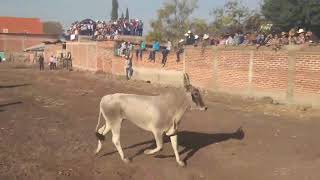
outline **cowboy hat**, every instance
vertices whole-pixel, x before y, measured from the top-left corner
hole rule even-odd
[[[184,42],[184,39],[182,39],[178,42],[180,43]]]
[[[203,39],[206,39],[204,40],[209,39],[209,35],[208,34],[204,34]]]
[[[200,37],[197,35],[195,35],[195,39],[198,39]]]
[[[283,36],[288,34],[286,32],[282,32],[281,35]]]
[[[298,34],[306,32],[304,30],[304,29],[299,29]]]
[[[187,37],[189,34],[187,33],[183,36]]]
[[[187,30],[189,31],[186,33],[191,34],[192,33],[191,30]]]

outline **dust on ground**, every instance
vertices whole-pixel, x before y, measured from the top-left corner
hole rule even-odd
[[[320,147],[319,138],[320,120],[319,111],[308,107],[290,107],[277,104],[267,99],[260,101],[218,94],[204,93],[206,104],[209,108],[207,112],[187,112],[182,122],[179,137],[180,150],[182,159],[187,162],[187,168],[182,168],[177,166],[170,143],[166,143],[162,151],[154,156],[143,155],[143,151],[147,148],[154,147],[152,134],[139,129],[128,122],[124,122],[121,135],[121,141],[125,154],[133,159],[132,163],[127,165],[122,162],[112,143],[109,134],[99,155],[94,155],[97,144],[94,132],[98,116],[98,107],[101,97],[107,94],[118,93],[131,93],[149,95],[158,94],[167,87],[152,85],[147,83],[134,81],[126,81],[121,78],[108,78],[104,75],[86,72],[50,71],[41,72],[35,67],[18,64],[0,64],[0,179],[10,180],[17,179],[28,180],[75,179],[79,180],[96,179],[121,180],[210,180],[214,179],[241,180],[320,180]],[[244,138],[238,136],[237,129],[242,127],[245,134]]]

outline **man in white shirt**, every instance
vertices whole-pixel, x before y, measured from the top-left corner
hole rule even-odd
[[[49,64],[50,70],[53,70],[54,59],[53,55],[51,56],[50,56],[49,60]]]

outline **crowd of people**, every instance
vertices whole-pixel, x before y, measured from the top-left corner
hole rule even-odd
[[[136,19],[132,19],[130,20],[121,18],[116,21],[95,21],[88,19],[84,20],[80,22],[76,21],[77,22],[72,23],[71,27],[67,30],[67,39],[71,40],[75,40],[77,39],[79,35],[83,35],[90,36],[95,40],[99,40],[112,39],[116,36],[118,35],[141,36],[143,35],[143,28],[144,24],[143,24],[142,20]]]
[[[133,55],[135,52],[136,59],[139,60],[139,59],[142,60],[143,58],[144,53],[147,49],[147,45],[145,41],[140,41],[140,43],[134,44],[130,42],[123,41],[121,42],[120,42],[116,48],[117,55],[120,56],[124,57]],[[150,46],[149,50],[149,54],[148,59],[150,62],[155,62],[157,53],[161,53],[162,55],[162,63],[164,67],[165,65],[167,60],[167,56],[168,56],[172,48],[172,44],[171,41],[168,40],[167,44],[166,44],[163,46],[161,46],[159,41],[155,40],[157,41],[152,42],[154,43]]]
[[[276,32],[268,33],[257,32],[255,33],[245,33],[239,32],[232,34],[227,34],[220,36],[214,36],[210,37],[208,34],[200,35],[194,35],[190,30],[185,34],[185,38],[180,40],[180,43],[184,43],[186,45],[194,45],[196,46],[201,44],[205,46],[209,45],[218,46],[234,46],[245,45],[247,46],[254,45],[258,48],[262,46],[271,47],[276,50],[280,50],[281,46],[290,45],[300,45],[305,44],[314,45],[318,44],[318,38],[310,31],[306,31],[302,29],[292,29],[288,32],[274,33]]]

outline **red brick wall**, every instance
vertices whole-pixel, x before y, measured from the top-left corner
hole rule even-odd
[[[294,83],[295,85],[294,91],[295,89],[295,93],[313,93],[320,94],[320,53],[300,52],[301,53],[297,53],[297,57],[295,66],[296,72]]]
[[[244,47],[231,48],[211,47],[204,49],[192,47],[186,47],[185,52],[181,57],[181,62],[177,63],[175,53],[170,53],[165,68],[161,64],[161,54],[157,53],[156,63],[148,62],[149,51],[144,52],[143,60],[137,59],[134,53],[133,63],[134,67],[141,67],[154,69],[173,70],[180,71],[188,73],[192,84],[198,87],[205,89],[240,94],[269,96],[283,100],[288,100],[290,95],[291,89],[295,98],[301,97],[303,99],[304,95],[308,95],[313,103],[320,95],[320,53],[317,49],[310,51],[307,49],[294,51],[293,55],[286,49],[276,52],[269,49],[259,49]],[[95,71],[101,71],[117,75],[124,75],[124,59],[119,57],[114,57],[114,45],[112,41],[104,42],[82,43],[68,43],[67,47],[72,52],[74,65],[82,69],[87,69]]]
[[[0,51],[2,51],[6,52],[6,54],[21,52],[23,52],[23,50],[29,47],[40,44],[45,41],[56,41],[57,39],[57,37],[56,36],[48,35],[36,35],[16,34],[1,34],[0,32]]]
[[[286,52],[263,51],[254,52],[255,54],[253,62],[253,88],[256,90],[267,90],[286,91],[288,82],[287,76],[288,72],[288,56]]]

